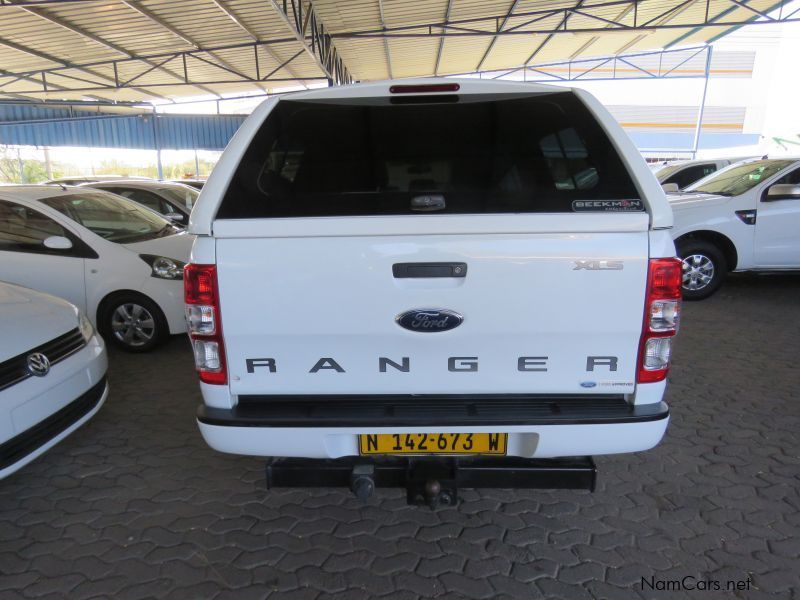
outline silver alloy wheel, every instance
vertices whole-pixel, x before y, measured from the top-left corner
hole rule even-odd
[[[112,314],[111,325],[113,335],[124,344],[131,347],[141,347],[152,340],[156,331],[156,326],[154,317],[146,308],[133,302],[120,304]]]
[[[682,258],[682,287],[687,290],[694,291],[698,291],[703,289],[709,285],[713,279],[715,272],[715,267],[713,261],[707,256],[703,254],[692,254]]]

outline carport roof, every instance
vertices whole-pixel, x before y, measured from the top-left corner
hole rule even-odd
[[[291,86],[490,71],[544,63],[708,42],[746,23],[800,20],[798,14],[783,10],[783,3],[775,0],[555,0],[63,0],[0,0],[0,99],[148,101],[207,95],[214,96],[271,91]]]

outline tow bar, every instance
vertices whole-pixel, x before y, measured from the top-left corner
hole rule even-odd
[[[267,488],[304,487],[348,487],[361,502],[367,502],[378,487],[406,488],[408,504],[428,506],[432,508],[454,506],[458,503],[458,488],[578,489],[595,491],[596,467],[591,457],[577,457],[553,459],[529,459],[514,457],[479,457],[457,458],[421,457],[388,457],[377,459],[366,459],[362,457],[345,457],[338,459],[271,458],[266,465]]]

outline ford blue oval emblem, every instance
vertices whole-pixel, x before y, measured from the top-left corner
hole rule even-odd
[[[402,313],[396,317],[396,322],[402,327],[408,330],[418,332],[439,332],[451,330],[460,325],[464,320],[461,315],[453,311],[445,309],[414,309]]]
[[[580,383],[581,387],[586,388],[593,388],[597,385],[596,382],[588,381]]]

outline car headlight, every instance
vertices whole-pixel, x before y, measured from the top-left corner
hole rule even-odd
[[[89,320],[82,312],[79,316],[79,328],[82,335],[85,341],[89,342],[94,332],[94,328]]]
[[[172,280],[178,280],[183,278],[183,269],[186,263],[178,260],[160,256],[143,254],[139,257],[150,266],[152,271],[150,276],[158,278]]]

